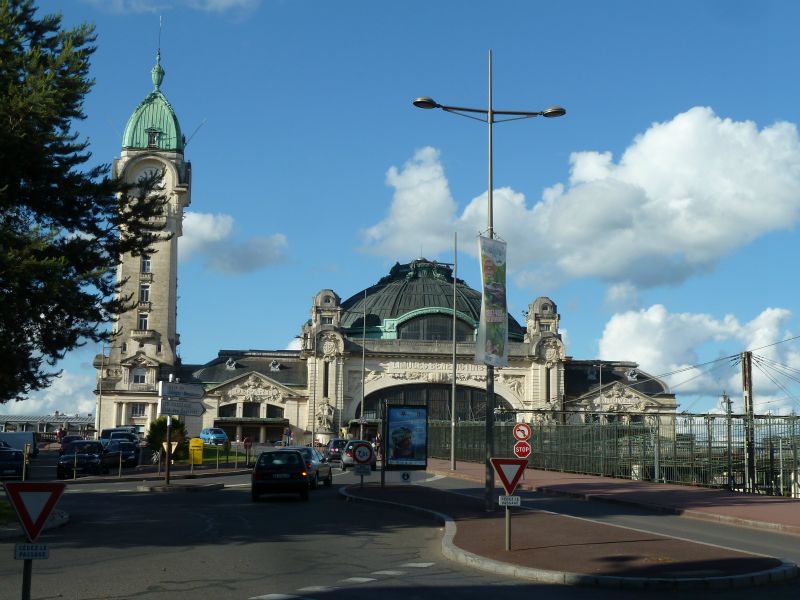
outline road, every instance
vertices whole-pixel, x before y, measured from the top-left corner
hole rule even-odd
[[[273,497],[257,504],[250,501],[248,479],[244,476],[213,479],[226,485],[222,490],[198,493],[158,493],[137,491],[137,484],[109,480],[96,484],[69,485],[58,506],[72,516],[68,526],[43,533],[38,541],[50,546],[50,559],[34,561],[32,591],[36,599],[164,599],[208,597],[242,599],[318,598],[387,599],[457,598],[461,600],[516,599],[530,596],[558,599],[640,600],[640,591],[538,585],[471,570],[445,559],[440,553],[441,527],[424,515],[341,499],[336,488],[358,480],[353,474],[335,471],[335,486],[314,490],[308,504],[291,497]],[[756,532],[639,511],[626,507],[528,495],[524,505],[628,527],[757,551],[776,544],[800,561],[797,538]],[[21,597],[22,562],[13,560],[13,541],[0,554],[0,599]],[[766,592],[762,589],[680,593],[681,599],[746,598]],[[442,478],[429,483],[459,493],[480,495],[483,490],[465,481]],[[799,597],[800,585],[791,584],[769,588],[771,600]],[[647,592],[648,600],[673,598],[674,592]]]

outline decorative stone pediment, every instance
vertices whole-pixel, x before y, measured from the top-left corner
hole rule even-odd
[[[146,356],[143,352],[138,352],[134,355],[123,359],[119,362],[122,366],[130,368],[151,368],[158,367],[160,363],[158,361]]]
[[[639,412],[643,411],[648,407],[655,407],[659,405],[651,399],[651,398],[620,382],[613,383],[600,389],[600,393],[588,398],[582,403],[586,410],[602,412]]]
[[[258,373],[251,373],[221,385],[209,391],[217,393],[224,402],[253,402],[277,404],[284,404],[287,399],[296,397],[295,393],[283,386]]]

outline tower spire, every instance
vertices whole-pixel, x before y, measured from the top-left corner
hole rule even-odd
[[[160,63],[160,46],[162,29],[163,23],[161,15],[159,18],[159,22],[158,43],[156,64],[151,71],[151,77],[156,91],[158,91],[163,80],[165,72]]]

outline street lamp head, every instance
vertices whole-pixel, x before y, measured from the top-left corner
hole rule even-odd
[[[560,117],[566,114],[566,110],[562,107],[558,106],[551,106],[542,111],[542,116],[549,118]]]
[[[429,97],[418,97],[413,102],[414,106],[425,109],[429,109],[438,108],[440,105],[431,98]]]

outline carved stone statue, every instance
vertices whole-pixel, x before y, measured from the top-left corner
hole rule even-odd
[[[317,425],[321,431],[332,431],[335,409],[327,400],[318,408],[316,417]]]

